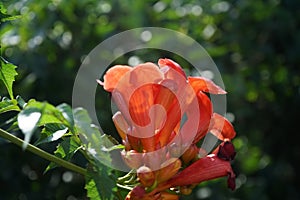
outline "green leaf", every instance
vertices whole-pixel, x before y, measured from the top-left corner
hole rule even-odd
[[[65,160],[69,161],[74,155],[81,147],[81,146],[77,144],[73,137],[69,137],[65,139],[60,143],[59,143],[55,152],[54,153],[56,156]],[[46,169],[45,172],[49,171],[49,170],[54,168],[58,166],[56,164],[51,162]]]
[[[19,105],[22,109],[26,106],[26,103],[22,97],[18,95],[16,98],[17,101]]]
[[[19,128],[17,122],[17,116],[13,116],[13,117],[3,121],[3,122],[0,123],[0,127],[9,127],[5,129],[7,130],[5,131],[12,132],[19,131]]]
[[[42,125],[54,123],[61,124],[68,126],[68,122],[60,111],[52,105],[48,103],[44,102],[39,102],[34,100],[30,100],[25,106],[23,110],[18,114],[18,125],[22,132],[24,133],[25,137],[25,142],[23,148],[26,148],[27,143],[29,142],[32,135],[37,127]]]
[[[92,200],[110,200],[114,199],[113,191],[115,186],[115,183],[110,176],[111,172],[111,170],[104,165],[98,162],[94,165],[96,166],[89,165],[87,169],[86,182],[85,188],[87,191],[87,196]]]
[[[88,155],[91,156],[91,165],[88,169],[88,174],[86,177],[86,187],[88,196],[90,199],[97,200],[101,199],[104,200],[108,200],[113,199],[114,196],[112,192],[115,186],[114,182],[110,176],[112,170],[106,166],[111,166],[112,162],[109,151],[116,149],[120,149],[120,145],[118,145],[116,140],[115,140],[110,136],[100,133],[97,127],[93,125],[87,111],[81,108],[74,109],[74,117],[76,132],[78,132],[86,150]]]
[[[7,21],[14,20],[21,17],[20,15],[13,16],[6,14],[6,10],[3,5],[1,1],[0,3],[0,18],[1,22],[0,20],[1,23]]]
[[[86,152],[96,160],[100,161],[108,166],[112,166],[112,160],[109,152],[113,150],[122,148],[122,146],[118,145],[117,141],[110,136],[109,135],[101,134],[96,126],[93,125],[87,111],[81,108],[78,108],[74,110],[74,117],[76,132],[78,132],[81,140],[83,144],[85,144]]]
[[[52,105],[46,102],[39,102],[32,99],[26,105],[24,109],[25,110],[31,108],[39,109],[42,114],[41,118],[38,124],[38,126],[44,125],[50,123],[54,123],[63,124],[67,126],[69,125],[67,120],[64,117],[60,110],[55,107]]]
[[[63,125],[65,120],[61,112],[52,105],[48,103],[42,102],[35,102],[34,104],[30,104],[30,106],[39,107],[41,110],[43,115],[42,116],[40,121],[39,122],[39,126],[50,123],[63,123]]]
[[[0,75],[0,79],[4,84],[8,92],[11,99],[14,99],[13,94],[12,86],[14,81],[15,81],[15,76],[18,74],[15,69],[18,67],[6,61],[1,57]]]
[[[68,124],[68,127],[73,134],[74,132],[74,121],[72,108],[67,104],[63,103],[64,104],[61,104],[56,107],[62,114]]]
[[[40,137],[35,143],[36,146],[41,144],[55,141],[59,139],[65,135],[67,133],[68,129],[68,128],[61,124],[46,124],[42,130],[40,136]]]
[[[40,110],[36,108],[32,107],[21,111],[18,115],[17,122],[18,120],[18,126],[25,136],[23,145],[23,149],[25,149],[30,140],[30,139],[36,128],[38,123],[39,122],[42,115]]]
[[[86,183],[85,188],[87,191],[87,197],[88,197],[92,200],[101,200],[100,194],[101,196],[101,191],[98,190],[97,182],[95,181],[93,177],[94,177],[92,173],[90,171],[86,177]]]
[[[3,22],[10,21],[21,18],[21,15],[17,15],[13,16],[1,13],[0,14],[1,20],[1,24]]]
[[[55,150],[55,155],[58,157],[62,158],[66,160],[70,160],[77,151],[81,148],[72,137],[68,137],[59,144],[56,151]]]
[[[6,99],[8,98],[3,98],[1,102],[0,103],[0,114],[10,111],[20,111],[20,109],[17,104],[17,101],[13,99],[14,100]]]

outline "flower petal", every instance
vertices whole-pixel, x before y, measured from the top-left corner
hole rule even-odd
[[[189,108],[198,106],[196,96],[192,87],[187,83],[186,78],[179,73],[174,69],[170,68],[168,73],[173,75],[171,77],[165,78],[160,84],[166,87],[165,91],[161,90],[156,99],[157,99],[164,104],[167,111],[167,117],[163,127],[158,134],[159,134],[160,145],[163,147],[170,142],[170,135],[173,131],[177,132],[181,125],[181,120],[186,112],[187,117],[188,118],[194,118],[190,116],[194,113],[196,113],[198,109],[193,109],[193,112],[187,114],[186,111]],[[189,127],[194,128],[194,131],[188,132],[187,135],[193,135],[188,138],[193,138],[195,134],[197,128],[195,128],[197,125],[193,123],[186,123],[186,128]],[[198,121],[198,115],[193,121]],[[166,102],[166,96],[170,100]]]
[[[166,150],[167,149],[163,148],[156,151],[153,151],[144,153],[143,158],[144,165],[145,165],[151,169],[151,170],[155,171],[161,168],[161,166],[165,161],[167,158],[166,154]]]
[[[129,133],[127,134],[127,138],[126,138],[128,142],[129,143],[131,148],[139,152],[142,152],[143,148],[141,143],[141,139],[138,137],[132,136],[135,135],[131,133],[134,131],[131,131],[136,129],[132,128],[134,129],[131,128]]]
[[[150,108],[153,104],[153,92],[150,86],[157,83],[163,79],[163,75],[156,65],[152,63],[144,63],[133,68],[127,67],[131,69],[128,73],[119,74],[119,76],[114,76],[113,71],[119,72],[120,66],[116,66],[112,68],[106,73],[104,81],[104,87],[106,82],[113,86],[112,96],[117,106],[120,110],[129,125],[135,125],[136,123],[140,125],[149,123],[149,117],[148,120],[144,118],[140,119],[139,117],[140,115],[148,115],[148,112],[144,114],[144,110],[149,111]],[[140,110],[142,106],[146,106],[146,108]],[[132,116],[137,112],[139,116]],[[138,110],[135,112],[136,106]],[[147,120],[144,124],[143,120]],[[132,109],[128,107],[133,106]],[[137,122],[137,118],[139,118]],[[115,79],[118,78],[118,80]]]
[[[166,67],[166,66],[171,68],[175,70],[175,71],[179,73],[186,79],[186,75],[185,73],[179,64],[170,59],[164,58],[166,59],[159,59],[158,64],[160,68]],[[169,76],[168,78],[170,78]]]
[[[210,125],[209,131],[219,139],[225,141],[223,140],[229,139],[229,140],[233,139],[236,135],[236,133],[231,123],[224,117],[223,116],[216,113],[213,113],[211,127]]]
[[[232,189],[230,190],[235,190],[236,186],[235,180],[235,176],[233,176],[230,174],[228,174],[228,177],[227,182],[228,188]]]
[[[102,84],[104,89],[110,92],[114,90],[117,85],[119,81],[125,74],[131,70],[133,68],[125,65],[116,65],[114,66],[108,70],[104,76],[104,81]],[[101,82],[97,82],[101,84]]]
[[[200,115],[197,133],[194,139],[193,143],[196,143],[205,136],[208,130],[210,123],[212,115],[213,109],[212,104],[208,96],[204,93],[200,91],[197,94],[199,109]]]
[[[159,70],[158,66],[153,63],[149,62],[135,66],[137,67],[134,67],[130,74],[130,83],[134,85],[139,87],[145,84],[150,83],[156,83],[163,79],[163,73]]]
[[[188,77],[188,81],[190,84],[194,89],[197,94],[200,91],[209,93],[214,94],[226,94],[226,91],[224,90],[209,79],[202,77]]]
[[[153,135],[153,136],[145,138],[141,138],[141,142],[143,147],[143,150],[147,152],[155,151],[157,148],[156,144],[155,135]]]
[[[138,125],[139,126],[147,126],[151,121],[151,119],[149,115],[150,108],[154,105],[154,99],[153,84],[148,84],[140,87],[135,90],[131,96],[129,100],[129,110],[131,118],[134,124]]]
[[[129,125],[127,123],[125,119],[120,111],[119,111],[115,113],[112,118],[116,128],[121,138],[124,140],[126,139],[126,135],[129,129]]]
[[[236,154],[236,152],[233,144],[229,141],[226,141],[222,143],[218,146],[217,152],[217,156],[222,159],[225,160],[229,161],[233,160]]]
[[[230,179],[231,178],[235,177],[231,167],[230,162],[222,160],[215,155],[213,154],[212,154],[200,159],[189,166],[175,176],[166,183],[172,186],[170,187],[183,186],[201,183],[201,182],[225,176],[230,175]]]
[[[126,73],[119,77],[118,83],[114,85],[114,89],[112,92],[112,96],[117,106],[130,127],[131,127],[131,131],[127,134],[131,134],[132,137],[128,137],[129,143],[132,138],[147,138],[142,140],[143,146],[145,145],[145,150],[154,150],[155,148],[154,133],[155,135],[155,117],[150,113],[151,109],[154,105],[154,96],[153,85],[155,85],[163,79],[163,74],[155,64],[151,63],[145,63],[135,67],[128,73]],[[111,75],[107,74],[105,81],[115,78]]]
[[[181,112],[179,103],[176,98],[177,97],[174,97],[172,102],[168,105],[164,105],[169,109],[166,109],[167,113],[167,116],[164,123],[162,128],[160,129],[158,133],[160,144],[161,147],[165,146],[170,140],[170,136],[173,131],[177,125],[180,121],[181,116]],[[167,92],[164,93],[167,95]]]

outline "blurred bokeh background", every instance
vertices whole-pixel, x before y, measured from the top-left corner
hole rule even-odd
[[[300,175],[297,170],[300,166],[300,136],[299,132],[300,88],[300,0],[231,0],[227,1],[215,0],[150,0],[146,1],[120,0],[105,1],[101,0],[72,1],[66,0],[22,0],[18,1],[2,0],[9,14],[20,14],[22,18],[1,24],[1,47],[3,57],[18,66],[18,74],[13,93],[21,95],[25,99],[35,98],[41,101],[47,101],[55,105],[64,102],[71,104],[73,81],[83,59],[94,47],[107,38],[123,31],[134,28],[148,26],[163,27],[184,33],[198,41],[208,52],[220,70],[227,92],[227,115],[232,121],[238,134],[234,142],[238,153],[232,165],[237,175],[237,189],[232,192],[226,188],[226,178],[202,184],[190,195],[181,199],[234,199],[251,200],[300,199]],[[0,199],[65,199],[69,200],[85,199],[84,180],[81,176],[60,168],[42,174],[48,162],[0,139]],[[96,107],[105,132],[115,134],[115,130],[111,122],[110,106],[107,102],[108,94],[99,92]],[[139,60],[156,62],[160,57],[169,56],[180,63],[181,59],[171,54],[166,55],[158,51],[140,51],[126,54],[117,60],[125,64]],[[74,162],[84,165],[84,159],[79,155],[74,157]],[[55,150],[55,144],[42,147],[49,151]]]

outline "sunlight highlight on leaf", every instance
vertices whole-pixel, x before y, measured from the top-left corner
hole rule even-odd
[[[18,125],[20,129],[24,134],[25,136],[23,145],[23,149],[25,149],[30,140],[31,137],[34,132],[41,117],[41,113],[38,110],[34,109],[26,109],[28,110],[23,110],[18,116]]]

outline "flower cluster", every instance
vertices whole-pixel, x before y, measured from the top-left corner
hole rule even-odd
[[[230,142],[236,134],[232,125],[226,118],[214,112],[209,94],[220,95],[227,93],[210,80],[203,77],[187,77],[180,65],[169,59],[159,59],[158,66],[149,62],[133,67],[122,65],[117,65],[111,68],[106,72],[103,82],[99,82],[107,92],[111,92],[113,100],[120,110],[113,115],[113,120],[118,132],[122,139],[125,148],[122,154],[125,163],[131,168],[136,170],[138,183],[127,195],[126,200],[145,199],[158,200],[163,199],[167,200],[178,199],[180,194],[189,194],[198,183],[224,176],[228,177],[228,187],[233,190],[235,186],[235,177],[230,164],[235,155],[234,145]],[[208,133],[212,133],[220,141],[218,146],[210,153],[199,147],[198,142]]]

